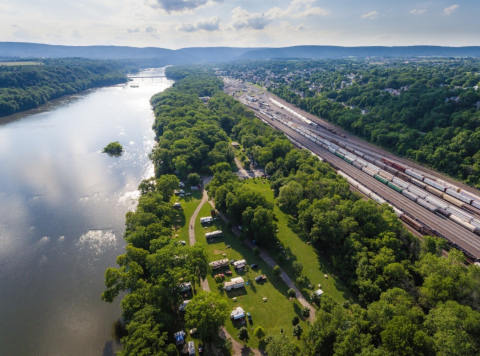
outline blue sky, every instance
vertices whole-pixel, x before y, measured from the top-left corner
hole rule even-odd
[[[386,46],[407,45],[434,45],[457,46],[480,45],[480,0],[429,1],[425,2],[406,0],[194,0],[85,0],[81,1],[49,0],[2,0],[0,4],[0,41],[14,41],[74,45],[98,45],[103,44],[176,48],[197,46],[278,47],[297,45]]]

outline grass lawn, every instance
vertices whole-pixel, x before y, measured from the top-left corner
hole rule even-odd
[[[273,275],[272,269],[260,258],[255,257],[252,250],[245,245],[241,244],[237,237],[231,232],[227,230],[226,225],[222,220],[217,220],[203,227],[198,220],[195,225],[196,242],[207,246],[207,250],[211,261],[219,260],[225,258],[238,260],[245,259],[249,265],[254,263],[258,263],[258,268],[253,269],[249,268],[249,271],[237,273],[232,266],[222,268],[214,271],[207,278],[211,291],[216,291],[226,298],[232,310],[240,306],[246,313],[250,312],[252,316],[252,323],[247,321],[250,339],[247,345],[253,348],[259,348],[259,341],[253,334],[253,329],[258,325],[263,326],[267,334],[276,335],[280,333],[282,329],[291,337],[293,328],[291,321],[295,315],[301,316],[301,306],[296,299],[292,301],[286,296],[288,288],[281,278]],[[223,283],[216,283],[213,276],[220,273],[224,273],[228,270],[232,270],[232,276],[226,276],[225,281],[240,275],[249,285],[244,288],[227,292],[223,290]],[[227,320],[226,327],[231,336],[237,339],[237,331],[242,325],[238,322]],[[213,242],[207,243],[204,233],[221,229],[224,235]],[[210,216],[211,205],[207,202],[202,209],[198,217]],[[255,282],[254,277],[260,274],[264,274],[268,277],[265,282]],[[301,321],[301,325],[305,330],[305,323]],[[236,302],[232,301],[234,297],[238,298]],[[267,301],[262,301],[265,296]]]
[[[179,197],[178,195],[174,195],[171,200],[172,205],[173,204],[180,201],[182,208],[177,210],[177,215],[174,220],[173,224],[174,228],[174,232],[173,235],[175,239],[179,241],[182,240],[186,241],[186,245],[189,245],[189,222],[191,217],[195,210],[198,206],[202,198],[202,191],[191,191],[189,184],[186,184],[185,188],[178,188],[185,191],[185,193],[191,193],[190,196]]]
[[[333,267],[329,265],[327,256],[313,246],[308,244],[306,238],[297,224],[294,218],[282,212],[276,203],[268,180],[263,180],[257,179],[249,179],[246,183],[252,188],[257,190],[266,196],[267,200],[275,204],[274,210],[277,220],[278,231],[277,236],[281,243],[285,246],[286,254],[290,259],[284,262],[281,266],[294,282],[296,278],[291,267],[293,261],[300,261],[303,265],[303,273],[308,279],[316,290],[321,283],[322,290],[340,304],[346,300],[356,301],[355,297],[336,274]],[[308,300],[312,290],[305,287],[301,291]],[[273,247],[269,252],[273,258],[277,253]],[[328,278],[323,277],[326,274]]]

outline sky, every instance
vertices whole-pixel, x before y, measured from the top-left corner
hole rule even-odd
[[[231,46],[236,47],[282,47],[295,45],[386,46],[419,45],[480,46],[480,0],[439,0],[426,2],[407,0],[84,0],[1,0],[0,5],[0,41],[27,42],[69,45],[122,45],[140,47],[159,47],[175,49],[189,47]]]

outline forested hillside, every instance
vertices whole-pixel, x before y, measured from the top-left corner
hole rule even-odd
[[[126,82],[126,78],[120,65],[114,62],[79,59],[71,59],[53,60],[37,61],[40,65],[4,65],[0,65],[0,117],[10,115],[17,112],[34,108],[45,103],[50,100],[66,95],[74,94],[87,89]]]
[[[228,70],[230,75],[262,84],[266,84],[273,93],[309,112],[333,123],[375,144],[439,170],[480,188],[480,89],[480,61],[471,59],[459,60],[432,60],[405,62],[393,60],[381,63],[345,60],[330,61],[282,62],[266,62],[240,63]]]
[[[345,303],[341,306],[326,294],[315,300],[319,308],[315,322],[305,331],[299,342],[288,333],[268,335],[263,339],[269,356],[342,355],[382,356],[411,355],[477,355],[480,350],[480,268],[473,266],[466,267],[461,253],[452,249],[446,259],[440,251],[447,246],[442,240],[426,237],[423,245],[405,229],[387,204],[379,207],[372,201],[365,201],[349,190],[348,183],[328,166],[306,151],[297,151],[283,135],[255,118],[252,112],[221,91],[222,81],[207,72],[175,67],[168,70],[167,74],[181,79],[171,88],[151,98],[156,118],[154,127],[159,141],[151,154],[156,167],[156,176],[140,184],[141,196],[137,210],[127,214],[125,239],[127,243],[126,253],[118,257],[119,268],[108,269],[106,273],[107,289],[101,298],[110,302],[123,291],[127,292],[121,303],[128,333],[122,340],[123,348],[121,355],[177,355],[173,334],[185,323],[212,316],[204,311],[203,306],[220,310],[209,328],[200,331],[202,341],[212,345],[225,346],[217,336],[218,327],[226,322],[224,298],[214,293],[198,293],[191,302],[203,308],[188,309],[185,318],[176,311],[182,300],[179,293],[182,283],[197,281],[208,273],[208,262],[203,245],[181,246],[171,238],[174,211],[169,201],[179,183],[173,172],[183,176],[191,172],[213,174],[213,179],[207,187],[209,196],[215,200],[216,208],[226,213],[234,223],[244,225],[242,238],[254,239],[262,246],[276,245],[275,217],[271,205],[262,194],[250,188],[232,172],[233,154],[229,140],[240,142],[249,157],[263,156],[259,161],[271,176],[270,181],[280,208],[295,219],[311,243],[329,257],[331,264],[359,297],[359,304]],[[206,106],[198,96],[212,96]],[[217,354],[227,354],[225,349]],[[280,309],[277,317],[283,317]]]

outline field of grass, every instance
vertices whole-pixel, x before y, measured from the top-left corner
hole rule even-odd
[[[254,327],[263,326],[267,334],[276,335],[280,333],[282,329],[291,337],[293,328],[291,321],[295,315],[301,317],[301,305],[296,299],[291,301],[287,296],[288,287],[281,278],[273,275],[272,269],[260,258],[255,257],[252,250],[245,245],[240,243],[239,239],[227,229],[226,224],[221,220],[217,220],[203,227],[198,220],[195,225],[196,242],[207,246],[208,253],[211,261],[227,258],[236,260],[245,259],[249,265],[254,263],[258,263],[258,268],[253,269],[249,268],[244,272],[237,272],[230,266],[213,271],[207,278],[211,291],[216,291],[226,298],[232,310],[240,306],[246,313],[250,312],[252,316],[252,322],[246,322],[250,338],[247,344],[253,348],[259,348],[259,341],[253,334]],[[228,270],[232,270],[232,276],[225,276],[225,281],[241,275],[248,284],[245,288],[227,292],[223,290],[223,283],[216,283],[213,276],[220,273],[224,273]],[[226,327],[231,336],[237,339],[237,331],[242,325],[238,322],[227,320]],[[204,233],[216,230],[223,230],[223,237],[207,243]],[[201,210],[198,217],[210,216],[211,204],[206,203]],[[264,274],[268,277],[265,282],[255,282],[254,277],[260,274]],[[305,322],[301,321],[301,325],[305,330]],[[237,297],[237,302],[233,301],[233,297]],[[267,301],[262,301],[265,296]]]
[[[38,62],[30,61],[26,61],[24,62],[0,62],[0,66],[12,66],[29,65],[42,65],[42,63]]]
[[[303,273],[308,279],[312,285],[312,288],[305,287],[301,290],[305,297],[309,300],[310,293],[320,285],[325,294],[329,295],[336,301],[341,303],[347,300],[352,301],[356,301],[355,297],[336,274],[333,268],[328,262],[328,257],[312,245],[308,244],[305,236],[303,235],[294,218],[282,212],[276,203],[268,180],[253,179],[249,179],[246,184],[264,194],[267,200],[275,204],[274,212],[277,219],[276,223],[278,227],[277,237],[284,246],[289,260],[284,262],[281,266],[294,282],[296,278],[291,267],[294,261],[300,261],[303,265]],[[269,251],[273,258],[278,253],[274,247]],[[327,279],[324,275],[328,275]]]
[[[191,193],[191,195],[189,196],[180,197],[176,195],[172,197],[171,202],[173,204],[177,202],[181,203],[182,208],[178,210],[177,215],[175,219],[173,224],[175,230],[173,235],[177,241],[183,240],[186,241],[186,245],[189,245],[189,222],[191,217],[195,210],[198,206],[202,198],[202,191],[191,191],[190,187],[187,183],[185,188],[178,188],[185,191],[185,193]]]

